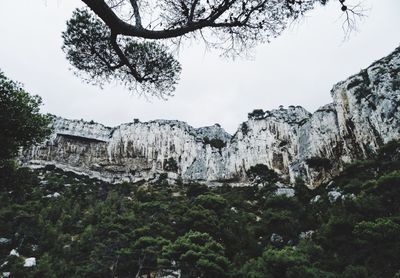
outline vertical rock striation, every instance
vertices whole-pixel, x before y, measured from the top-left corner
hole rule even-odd
[[[257,164],[264,164],[273,169],[289,182],[294,182],[297,177],[303,178],[308,186],[314,187],[329,179],[340,171],[345,163],[369,157],[383,144],[394,139],[400,139],[400,47],[388,56],[376,62],[359,73],[335,85],[331,92],[333,102],[320,108],[312,114],[299,106],[291,106],[270,111],[257,110],[249,114],[249,119],[240,125],[236,133],[232,136],[227,133],[218,125],[196,129],[183,122],[177,121],[157,120],[144,123],[137,121],[112,128],[91,122],[72,120],[55,117],[53,122],[54,132],[48,141],[25,152],[21,158],[24,164],[35,165],[52,164],[63,169],[79,172],[114,182],[125,181],[151,180],[161,173],[167,173],[172,178],[180,177],[185,180],[217,181],[231,179],[245,179],[247,169]]]

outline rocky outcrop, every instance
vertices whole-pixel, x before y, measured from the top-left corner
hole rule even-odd
[[[172,178],[180,177],[184,180],[216,181],[238,179],[245,180],[247,169],[257,164],[264,164],[273,169],[289,182],[293,182],[298,177],[303,178],[308,186],[315,187],[338,173],[345,163],[370,156],[383,144],[391,140],[400,138],[400,48],[391,54],[346,80],[335,85],[331,92],[333,102],[322,107],[312,114],[299,106],[292,106],[270,111],[257,110],[249,114],[249,119],[240,125],[236,133],[232,136],[227,133],[218,125],[196,129],[183,122],[159,120],[144,123],[137,121],[112,128],[91,122],[53,118],[54,131],[50,139],[41,145],[24,152],[21,160],[30,166],[52,164],[63,169],[75,171],[114,182],[127,181],[150,180],[162,173],[167,173]]]

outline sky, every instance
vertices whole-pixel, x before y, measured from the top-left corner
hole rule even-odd
[[[332,0],[325,7],[319,6],[299,22],[291,26],[279,37],[254,49],[251,58],[238,58],[234,60],[220,57],[218,52],[207,51],[201,43],[188,43],[181,50],[178,56],[183,68],[180,80],[174,96],[166,101],[154,98],[148,99],[136,95],[117,85],[109,85],[102,89],[98,87],[86,84],[73,74],[71,67],[61,49],[62,42],[61,33],[66,27],[66,22],[75,8],[82,5],[80,0],[1,0],[0,19],[0,68],[9,78],[22,82],[29,93],[41,95],[43,101],[42,112],[73,119],[93,120],[109,126],[115,126],[125,122],[131,122],[135,118],[145,121],[157,119],[167,119],[184,121],[195,127],[207,126],[218,123],[230,133],[234,133],[240,123],[247,119],[247,114],[255,109],[271,110],[279,106],[300,105],[312,112],[331,101],[330,91],[334,84],[358,72],[376,60],[387,55],[400,45],[400,0],[366,0],[361,3],[368,10],[364,19],[359,22],[357,30],[346,40],[342,26],[342,18],[338,1]],[[359,3],[355,0],[347,0],[348,4]]]

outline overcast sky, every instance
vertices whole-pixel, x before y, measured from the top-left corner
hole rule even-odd
[[[233,133],[241,122],[247,120],[247,113],[256,108],[273,109],[281,105],[301,105],[311,112],[331,101],[330,90],[335,83],[342,80],[366,67],[372,62],[388,54],[400,44],[400,0],[367,0],[363,2],[364,7],[369,8],[368,15],[359,25],[358,32],[353,34],[349,40],[343,41],[344,35],[341,25],[342,20],[337,1],[333,0],[325,7],[319,7],[307,15],[303,21],[288,29],[278,38],[255,49],[252,60],[240,59],[234,61],[220,58],[217,53],[205,52],[204,46],[188,45],[178,55],[183,67],[181,78],[174,97],[166,101],[140,98],[127,91],[123,87],[111,86],[101,89],[84,83],[72,73],[61,49],[61,33],[65,28],[65,22],[70,17],[73,10],[82,3],[77,0],[1,0],[0,19],[0,67],[8,77],[23,82],[27,91],[42,96],[44,104],[41,111],[68,118],[92,120],[112,126],[138,118],[142,121],[157,119],[179,119],[197,127],[220,123],[228,132]],[[356,0],[348,0],[349,4]]]

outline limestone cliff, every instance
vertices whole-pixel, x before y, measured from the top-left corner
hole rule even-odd
[[[54,117],[54,134],[43,144],[23,153],[21,160],[30,166],[52,164],[63,169],[79,172],[114,182],[125,181],[151,180],[161,173],[167,173],[172,178],[180,177],[184,180],[218,181],[230,179],[245,180],[247,171],[252,165],[265,164],[276,171],[289,182],[293,182],[297,176],[303,178],[309,187],[314,187],[338,173],[345,163],[364,158],[374,153],[380,145],[394,139],[400,139],[400,47],[388,56],[376,62],[359,73],[335,85],[331,92],[333,102],[322,107],[312,114],[299,106],[292,106],[270,111],[257,110],[249,114],[249,119],[240,125],[236,133],[232,136],[227,133],[218,125],[196,129],[183,122],[162,120],[128,123],[112,128],[95,123]]]

